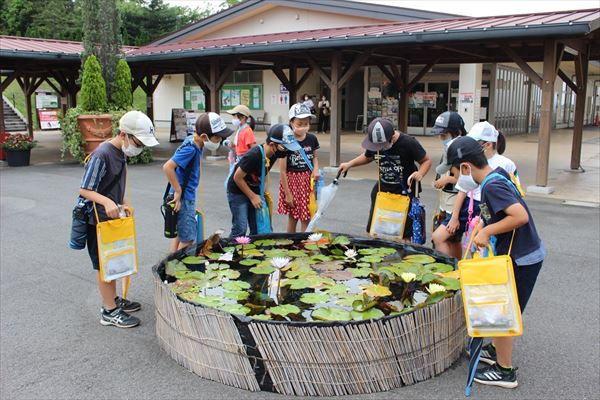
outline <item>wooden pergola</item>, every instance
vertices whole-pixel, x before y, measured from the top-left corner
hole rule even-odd
[[[148,46],[128,51],[125,55],[133,73],[133,89],[141,87],[147,95],[147,114],[153,116],[152,96],[163,75],[189,73],[205,93],[208,111],[219,112],[218,92],[233,71],[270,69],[290,92],[290,99],[297,99],[297,91],[311,73],[317,73],[330,90],[331,109],[330,164],[335,167],[340,161],[340,117],[341,89],[362,66],[377,66],[399,92],[399,129],[405,132],[408,124],[408,94],[434,65],[465,63],[516,63],[542,91],[536,185],[547,186],[554,85],[557,76],[564,80],[576,94],[575,124],[570,168],[580,168],[583,121],[587,81],[588,60],[600,60],[600,12],[596,10],[580,10],[570,12],[533,14],[505,17],[465,18],[394,23],[354,27],[283,33]],[[13,63],[8,68],[4,66],[5,54],[0,50],[2,69],[10,69],[15,76],[34,76],[38,79],[50,77],[51,70],[30,64]],[[575,61],[576,81],[572,81],[560,68],[561,61]],[[527,63],[543,61],[543,72],[540,76]],[[411,77],[409,66],[418,66],[418,72]],[[65,86],[60,89],[68,93],[68,81]]]

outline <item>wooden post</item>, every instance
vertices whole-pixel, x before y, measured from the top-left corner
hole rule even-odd
[[[5,125],[4,108],[3,89],[1,85],[0,86],[0,133],[4,133],[5,131]]]
[[[297,68],[295,64],[291,64],[289,68],[289,73],[288,75],[289,87],[287,87],[289,94],[289,107],[299,101],[298,100],[298,93],[297,93],[300,88],[297,84]]]
[[[210,99],[206,102],[208,107],[207,111],[218,113],[220,112],[219,107],[218,95],[217,82],[218,77],[219,69],[218,61],[214,60],[210,63],[209,82],[209,95]]]
[[[528,78],[527,83],[526,114],[526,122],[525,133],[529,134],[531,130],[531,111],[532,95],[533,85],[532,81]],[[491,91],[490,94],[491,96]]]
[[[341,141],[340,122],[340,112],[341,100],[339,84],[338,84],[341,72],[341,53],[337,51],[332,53],[331,68],[330,90],[331,92],[330,137],[330,167],[335,167],[339,165],[340,161],[340,145]]]
[[[538,147],[536,177],[536,185],[545,187],[548,183],[549,157],[550,149],[550,137],[552,129],[552,119],[554,88],[554,84],[556,76],[557,50],[556,41],[551,39],[546,39],[544,42],[544,56],[542,85],[542,98],[540,112],[540,122]]]
[[[409,63],[406,61],[402,61],[400,65],[401,66],[400,73],[401,88],[399,88],[400,92],[399,106],[398,113],[398,129],[402,132],[407,133],[408,127],[408,96],[409,90],[408,86],[409,74]]]
[[[147,73],[146,78],[146,114],[149,118],[149,119],[153,121],[154,120],[153,115],[153,91],[149,89],[152,85],[152,75]]]
[[[490,124],[494,125],[496,116],[496,94],[495,96],[496,91],[497,69],[497,64],[493,63],[490,69],[489,88],[489,92],[488,117],[487,119]],[[450,102],[451,94],[449,91],[448,100],[448,105]]]
[[[572,150],[570,166],[571,169],[579,169],[581,166],[581,152],[583,128],[583,122],[585,110],[585,104],[587,84],[588,74],[589,52],[586,47],[583,51],[579,51],[575,60],[576,80],[577,89],[576,98],[572,147]]]

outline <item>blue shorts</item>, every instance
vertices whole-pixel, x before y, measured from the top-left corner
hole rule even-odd
[[[196,240],[197,236],[197,230],[195,214],[196,210],[195,205],[195,200],[188,200],[182,199],[180,203],[180,209],[177,214],[177,230],[179,242],[191,242]]]

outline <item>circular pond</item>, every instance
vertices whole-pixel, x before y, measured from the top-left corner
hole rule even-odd
[[[442,372],[458,359],[464,347],[465,330],[463,309],[452,259],[423,247],[386,241],[324,233],[320,234],[277,234],[230,240],[213,237],[195,247],[174,253],[154,267],[156,318],[156,331],[161,347],[179,363],[204,378],[252,391],[267,390],[289,395],[326,396],[368,393],[388,390],[428,379]]]

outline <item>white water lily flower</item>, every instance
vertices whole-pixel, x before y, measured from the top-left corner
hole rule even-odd
[[[446,289],[443,285],[432,283],[428,285],[427,291],[431,294],[432,294],[440,292],[445,292],[446,290]]]
[[[278,269],[280,269],[286,266],[291,260],[290,258],[284,257],[275,257],[271,259],[271,262],[272,266]]]
[[[349,249],[344,252],[345,257],[349,259],[355,259],[358,254],[354,249]]]
[[[310,235],[309,234],[308,240],[312,242],[317,242],[321,239],[323,235],[320,233],[314,233]]]
[[[232,261],[233,259],[233,253],[229,252],[228,252],[221,255],[218,260],[221,261]]]
[[[409,272],[404,272],[406,273],[401,273],[401,275],[400,276],[403,281],[407,283],[411,282],[416,279],[416,274]]]

